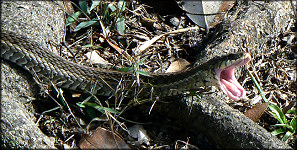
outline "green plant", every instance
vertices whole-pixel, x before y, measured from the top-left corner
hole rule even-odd
[[[148,73],[144,71],[142,71],[138,69],[140,65],[144,62],[146,58],[142,58],[140,62],[136,64],[131,67],[127,67],[119,68],[118,71],[125,72],[132,71],[132,70],[136,72],[136,75],[140,74],[145,76],[149,76],[149,73]]]
[[[97,117],[98,113],[94,110],[96,110],[104,114],[106,113],[106,111],[113,114],[119,114],[119,112],[115,109],[103,106],[99,99],[93,94],[94,92],[95,86],[96,88],[96,82],[93,87],[92,87],[90,92],[90,96],[87,97],[84,101],[76,103],[76,105],[80,107],[80,108],[84,108],[86,112],[89,116],[90,118],[94,118]]]
[[[80,108],[84,108],[86,112],[89,116],[90,118],[94,118],[98,116],[98,112],[97,111],[101,112],[103,114],[107,113],[106,112],[106,111],[113,114],[119,114],[120,112],[113,108],[105,107],[102,106],[102,105],[95,102],[80,102],[76,103]]]
[[[276,119],[280,122],[280,124],[276,124],[271,126],[279,127],[281,128],[276,129],[270,133],[273,135],[275,135],[284,134],[282,138],[283,141],[285,141],[296,133],[297,125],[296,113],[296,109],[292,110],[290,110],[286,113],[291,114],[293,114],[293,118],[289,122],[283,111],[278,106],[273,104],[269,104],[269,106],[268,106],[270,110],[269,113]],[[266,98],[262,89],[250,71],[249,70],[249,75],[256,86],[264,102],[268,102],[268,100]]]
[[[123,15],[122,14],[125,10],[126,3],[124,0],[120,0],[120,1],[116,3],[112,3],[107,1],[100,1],[102,0],[97,1],[93,0],[91,6],[92,7],[89,7],[86,1],[82,0],[83,1],[79,1],[79,7],[75,4],[73,3],[79,10],[68,17],[67,20],[66,26],[68,26],[75,22],[79,22],[79,24],[75,27],[74,32],[76,32],[84,28],[86,28],[95,25],[100,25],[99,20],[103,20],[104,24],[105,24],[106,28],[105,30],[109,32],[111,28],[112,29],[116,29],[118,33],[123,34],[125,33],[125,20]],[[82,15],[83,15],[82,18],[78,18]],[[94,9],[97,8],[98,6],[98,9]]]
[[[294,117],[290,120],[292,121],[288,121],[285,115],[281,109],[276,105],[270,104],[270,107],[272,107],[271,111],[269,113],[280,122],[280,124],[276,124],[272,126],[279,127],[281,128],[276,129],[270,133],[273,135],[285,134],[284,135],[282,138],[283,141],[285,141],[296,133],[297,125],[296,114],[296,110],[297,109],[293,110],[287,112],[295,114],[294,115]]]

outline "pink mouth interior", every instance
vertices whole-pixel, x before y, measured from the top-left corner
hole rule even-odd
[[[249,57],[244,60],[243,60],[236,62],[229,66],[223,69],[215,69],[216,74],[219,79],[219,86],[223,92],[229,96],[229,98],[230,98],[237,101],[246,96],[246,91],[237,80],[235,77],[234,72],[235,67],[244,65],[245,64],[252,59]]]

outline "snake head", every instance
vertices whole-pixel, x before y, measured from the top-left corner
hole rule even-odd
[[[245,97],[246,93],[246,91],[242,86],[237,80],[234,74],[235,67],[241,66],[246,64],[247,63],[251,60],[251,58],[250,54],[246,53],[239,53],[235,54],[231,54],[227,56],[224,57],[226,57],[225,61],[222,61],[217,64],[219,64],[217,68],[215,70],[216,77],[218,81],[218,84],[221,90],[226,94],[232,99],[236,101],[240,100],[241,98]]]

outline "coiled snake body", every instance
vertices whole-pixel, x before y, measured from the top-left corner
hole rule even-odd
[[[12,62],[31,72],[31,74],[37,74],[40,79],[46,82],[51,81],[59,87],[72,90],[76,90],[84,92],[92,92],[97,95],[108,96],[114,95],[121,85],[128,87],[135,85],[135,77],[133,72],[121,72],[113,70],[108,70],[97,68],[93,68],[77,64],[69,61],[52,52],[38,43],[13,32],[2,30],[1,37],[1,58]],[[198,88],[202,86],[210,86],[217,85],[232,99],[237,100],[245,96],[245,89],[239,84],[234,75],[234,68],[245,64],[252,59],[248,53],[238,52],[240,53],[225,55],[227,56],[216,57],[201,65],[186,71],[174,73],[152,73],[148,76],[139,75],[142,87],[140,93],[144,96],[148,96],[152,94],[163,97],[181,94],[186,90]],[[130,91],[132,96],[136,93]]]

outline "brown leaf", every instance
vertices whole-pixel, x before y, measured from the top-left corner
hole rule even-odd
[[[255,106],[254,106],[250,109],[245,112],[244,115],[246,116],[255,122],[260,118],[265,111],[269,104],[268,102],[266,103],[259,104]]]
[[[95,130],[95,131],[90,134],[92,135],[83,134],[79,143],[79,147],[82,149],[130,149],[130,147],[116,134],[106,129],[99,127]]]
[[[103,64],[106,65],[110,63],[104,59],[101,57],[100,57],[96,51],[90,51],[92,52],[87,52],[85,55],[91,63],[99,64]]]
[[[114,42],[113,42],[109,39],[100,34],[95,32],[96,35],[99,36],[100,39],[101,37],[100,41],[104,41],[102,40],[105,39],[109,45],[113,48],[119,53],[123,55],[126,59],[127,59],[132,57],[124,50],[117,45],[119,44],[117,44]]]
[[[170,65],[166,71],[166,73],[174,72],[178,72],[183,70],[189,65],[191,64],[186,60],[181,58],[177,60],[170,64]]]

